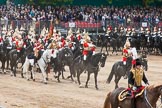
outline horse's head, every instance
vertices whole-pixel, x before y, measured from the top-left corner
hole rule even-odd
[[[105,66],[105,62],[107,57],[107,55],[103,53],[98,53],[94,55],[93,55],[90,62],[93,66],[95,66],[99,65],[100,62],[101,67],[104,67]]]
[[[105,65],[106,59],[107,59],[107,55],[104,53],[102,53],[102,56],[100,60],[101,66],[102,67],[106,66]]]
[[[128,58],[127,56],[127,62],[126,60],[127,64],[131,64],[133,58],[131,57],[133,56],[129,56]]]
[[[66,58],[73,57],[73,54],[71,49],[66,47],[63,49],[63,53]]]
[[[151,107],[149,108],[155,108],[156,104],[156,103],[161,95],[161,99],[162,97],[162,84],[157,84],[159,85],[152,85],[147,87],[145,91],[144,96],[148,105]]]

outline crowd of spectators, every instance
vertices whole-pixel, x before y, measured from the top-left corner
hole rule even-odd
[[[16,20],[24,20],[43,21],[50,21],[52,20],[56,22],[56,23],[61,22],[67,22],[80,21],[84,21],[92,23],[97,22],[101,22],[103,26],[105,26],[107,22],[114,21],[112,22],[122,23],[126,23],[128,24],[132,22],[136,23],[140,23],[142,21],[148,21],[148,22],[156,24],[162,21],[162,8],[156,7],[148,7],[150,8],[142,7],[128,7],[130,6],[120,8],[111,6],[112,7],[106,6],[97,7],[93,6],[54,6],[56,7],[51,6],[47,6],[43,8],[39,6],[25,5],[17,5],[11,4],[9,5],[1,5],[0,8],[1,20],[7,20],[5,21]]]

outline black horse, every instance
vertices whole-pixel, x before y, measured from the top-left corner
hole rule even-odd
[[[5,66],[5,62],[7,57],[7,50],[4,45],[5,44],[1,45],[0,46],[0,60],[2,64],[2,73],[4,73]]]
[[[72,50],[73,54],[73,57],[74,59],[79,56],[82,55],[83,47],[83,45],[79,43],[74,45],[76,46],[75,47],[73,51]]]
[[[126,65],[125,64],[124,66],[122,61],[115,62],[112,67],[111,71],[107,80],[107,83],[110,83],[113,77],[114,74],[115,76],[115,85],[116,83],[115,88],[118,88],[118,83],[122,76],[125,76],[130,70],[132,66],[131,61],[132,63],[132,57],[131,56],[127,58]]]
[[[107,83],[110,83],[113,77],[114,74],[115,76],[115,85],[116,83],[115,88],[118,88],[118,83],[122,76],[128,75],[128,73],[130,70],[132,66],[132,62],[131,64],[132,61],[132,57],[131,56],[127,58],[127,63],[126,64],[128,65],[124,66],[122,61],[115,62],[112,68],[108,78],[107,81]],[[144,54],[142,55],[138,58],[140,61],[145,71],[149,70],[148,69],[148,62],[146,58],[147,58],[147,55]]]
[[[22,63],[22,66],[24,64],[26,56],[30,54],[28,53],[32,53],[33,52],[33,48],[32,44],[27,44],[29,45],[25,48],[23,48],[23,50],[21,54],[22,55],[18,55],[17,50],[16,49],[12,49],[9,53],[10,64],[11,70],[11,76],[13,74],[16,78],[16,71],[17,65],[18,63]],[[24,73],[21,73],[22,79],[24,77],[23,74]]]
[[[88,63],[86,63],[86,66],[83,61],[83,57],[82,56],[78,56],[74,61],[72,64],[73,67],[72,70],[73,73],[71,73],[75,76],[77,73],[77,78],[79,85],[81,85],[80,78],[80,76],[83,71],[87,71],[88,74],[86,83],[85,87],[88,88],[88,82],[90,78],[90,74],[93,73],[94,73],[95,83],[95,88],[98,89],[97,81],[98,71],[99,73],[99,68],[100,66],[103,67],[105,66],[106,58],[107,60],[107,55],[103,53],[98,53],[96,54],[91,56],[91,57]]]
[[[160,43],[161,39],[160,41],[160,36],[157,36],[157,34],[154,38],[154,50],[156,55],[159,54],[160,48]]]
[[[108,50],[108,46],[110,50],[110,36],[106,36],[102,35],[98,37],[98,41],[99,39],[101,43],[101,48],[100,52],[102,53],[103,48],[105,47],[107,54],[108,55],[109,55]]]
[[[58,82],[60,82],[60,77],[61,73],[63,70],[63,66],[62,62],[61,62],[59,57],[58,56],[55,58],[52,57],[51,59],[51,63],[53,66],[53,70],[55,73],[55,76],[53,77],[57,78]],[[58,76],[56,76],[57,72],[58,74]],[[58,54],[57,53],[57,55],[58,55]],[[62,77],[63,77],[63,76],[62,75]]]
[[[64,48],[60,51],[58,52],[57,56],[58,57],[52,60],[54,72],[57,73],[58,71],[58,81],[59,79],[60,74],[61,76],[60,71],[62,72],[62,77],[64,80],[63,70],[64,72],[64,66],[68,66],[70,71],[70,76],[67,78],[71,78],[73,80],[71,72],[72,65],[73,59],[73,54],[71,49],[67,47]]]

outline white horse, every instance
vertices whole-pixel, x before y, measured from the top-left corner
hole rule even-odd
[[[40,59],[37,61],[38,65],[39,66],[43,76],[43,81],[46,85],[47,84],[47,80],[48,78],[46,70],[48,65],[48,63],[50,63],[51,56],[52,52],[52,49],[46,49]]]
[[[41,57],[37,62],[40,69],[42,73],[43,78],[43,82],[46,84],[47,84],[47,80],[48,78],[46,70],[47,67],[49,62],[50,62],[52,51],[51,49],[48,49],[44,51]],[[32,66],[32,70],[33,80],[35,80],[35,79],[34,75],[35,77],[34,73],[33,69],[34,71],[34,61],[33,63],[34,60],[33,59],[31,60],[26,57],[25,64],[24,62],[23,69],[23,73],[26,73],[26,77],[28,81],[29,79],[29,66],[31,65]]]
[[[28,57],[26,57],[25,62],[25,64],[24,62],[22,69],[23,67],[23,74],[26,74],[26,79],[29,80],[30,71],[29,70],[30,65],[31,67],[31,72],[33,79],[34,82],[35,80],[34,67],[34,59],[28,59]]]

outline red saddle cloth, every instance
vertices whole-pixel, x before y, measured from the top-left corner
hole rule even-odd
[[[118,100],[121,101],[125,100],[126,99],[130,99],[135,98],[142,95],[145,89],[145,86],[140,86],[142,87],[139,87],[135,90],[133,90],[130,88],[125,89],[122,91],[121,92],[118,96]],[[130,92],[130,93],[129,94],[129,92]]]
[[[145,87],[146,86],[142,86],[140,87],[139,87],[135,90],[130,89],[132,88],[127,88],[127,91],[131,91],[131,97],[138,97],[136,96],[142,92],[143,94],[143,91]]]

